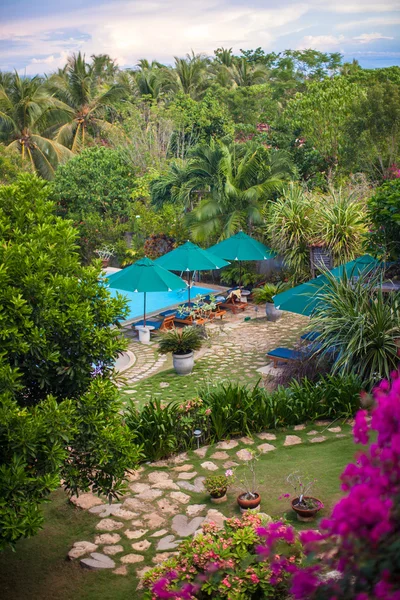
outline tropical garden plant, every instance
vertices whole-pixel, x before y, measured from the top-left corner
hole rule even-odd
[[[283,292],[287,287],[287,283],[281,282],[276,284],[270,283],[265,283],[262,287],[254,288],[252,291],[253,298],[253,302],[258,305],[268,303],[273,303],[273,297],[277,294]]]
[[[234,481],[234,475],[232,470],[228,469],[223,475],[213,475],[206,477],[203,483],[205,488],[210,494],[211,498],[221,498],[226,494],[228,487],[232,485]]]
[[[381,186],[376,189],[374,195],[369,199],[368,204],[369,217],[372,222],[372,227],[369,233],[369,243],[371,251],[383,258],[387,260],[398,260],[400,257],[400,179],[397,178],[386,182]]]
[[[203,341],[203,336],[201,330],[195,326],[191,326],[180,329],[175,328],[171,330],[161,333],[158,350],[162,354],[172,353],[174,354],[183,355],[200,349]]]

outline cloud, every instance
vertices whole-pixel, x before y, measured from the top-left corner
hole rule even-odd
[[[313,36],[312,35],[303,37],[297,47],[299,49],[313,48],[313,49],[325,51],[338,51],[345,40],[345,37],[342,35],[338,36],[330,35],[325,35]]]
[[[395,38],[388,36],[384,36],[380,33],[364,33],[360,35],[352,38],[352,39],[362,44],[366,44],[374,41],[381,40],[392,40]]]
[[[366,27],[373,26],[371,27],[380,26],[393,26],[400,25],[400,17],[394,17],[392,14],[391,16],[381,17],[371,17],[366,19],[350,21],[346,21],[342,23],[338,23],[334,28],[341,31],[349,30],[355,28]]]

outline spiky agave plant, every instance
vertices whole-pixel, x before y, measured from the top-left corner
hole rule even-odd
[[[380,273],[371,277],[364,273],[355,282],[345,272],[339,280],[326,272],[328,282],[322,292],[322,299],[315,314],[311,319],[311,327],[320,333],[318,340],[320,351],[332,355],[334,359],[332,373],[354,373],[371,385],[384,378],[388,378],[391,372],[397,368],[399,362],[400,318],[400,294],[392,292],[387,294],[382,293]]]
[[[182,329],[172,329],[162,334],[159,344],[159,352],[163,354],[171,353],[176,354],[186,354],[200,349],[201,348],[203,336],[199,328],[190,326]]]

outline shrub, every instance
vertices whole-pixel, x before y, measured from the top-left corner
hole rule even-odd
[[[287,286],[283,283],[274,284],[272,283],[267,283],[263,286],[252,290],[254,304],[258,304],[273,303],[273,297],[277,294],[285,291]]]
[[[250,600],[264,598],[284,599],[288,597],[289,574],[283,574],[280,578],[276,577],[268,561],[260,562],[256,548],[262,543],[264,527],[274,527],[276,534],[280,541],[279,555],[291,565],[298,563],[301,557],[301,545],[293,532],[282,523],[271,523],[271,517],[255,515],[250,512],[241,519],[234,518],[226,520],[224,530],[219,531],[213,523],[203,525],[202,532],[193,539],[185,541],[181,544],[179,554],[145,574],[144,585],[148,590],[146,598],[211,598],[234,600]]]
[[[393,259],[395,260],[400,258],[400,178],[387,182],[378,188],[368,202],[369,215],[374,227],[370,233],[370,245],[371,249],[375,254],[383,256],[388,259]]]
[[[166,332],[162,333],[159,344],[159,352],[163,354],[171,353],[183,355],[200,349],[202,344],[203,335],[200,329],[196,327],[185,327],[182,329],[177,329],[175,328]]]

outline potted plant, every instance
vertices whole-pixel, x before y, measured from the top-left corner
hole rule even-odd
[[[320,500],[310,495],[311,492],[316,480],[304,477],[296,471],[292,473],[287,477],[287,481],[294,491],[296,497],[291,500],[292,509],[296,512],[298,520],[306,522],[312,521],[316,515],[324,506]],[[291,497],[288,493],[285,497]]]
[[[173,365],[175,370],[178,375],[187,375],[192,372],[194,365],[194,351],[199,350],[202,344],[203,338],[201,330],[193,326],[189,326],[182,329],[173,329],[161,334],[161,338],[159,344],[159,352],[162,354],[172,353]]]
[[[255,288],[252,290],[253,302],[258,305],[265,304],[265,309],[268,322],[269,321],[275,322],[282,316],[282,312],[277,309],[276,308],[273,301],[273,297],[279,292],[283,291],[283,284],[277,284],[267,283],[260,288]]]
[[[105,245],[98,249],[94,251],[97,255],[98,255],[102,262],[102,267],[105,268],[109,265],[110,259],[115,255],[115,251],[114,247]]]
[[[233,484],[234,476],[233,471],[228,469],[224,475],[215,475],[207,477],[204,481],[204,486],[206,490],[210,493],[210,499],[212,503],[219,504],[225,502],[227,499],[227,495],[226,495],[228,487]]]
[[[256,479],[255,466],[258,458],[254,451],[249,451],[249,458],[246,462],[243,468],[243,475],[241,480],[239,480],[244,489],[238,496],[237,500],[241,513],[245,513],[248,509],[253,510],[258,509],[261,501],[261,497],[259,493],[255,491],[256,489]]]

